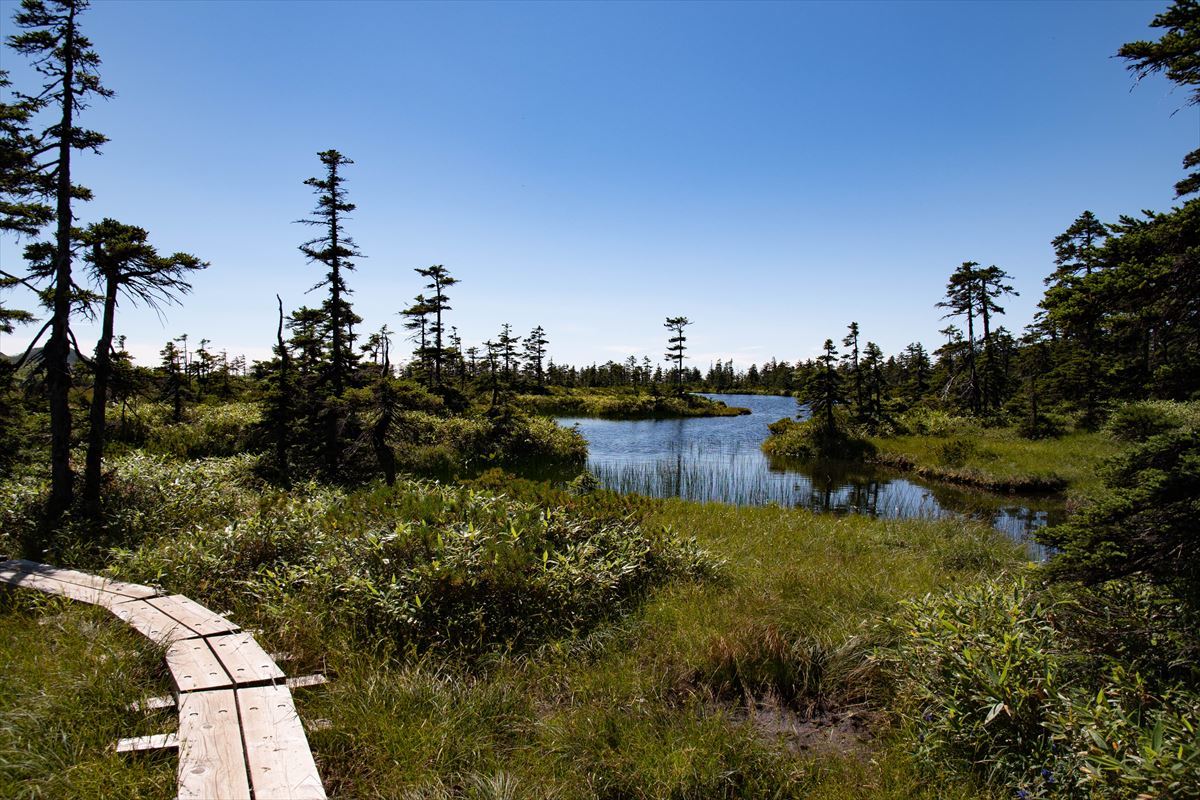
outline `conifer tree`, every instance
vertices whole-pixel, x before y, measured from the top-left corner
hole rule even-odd
[[[539,388],[544,386],[543,362],[546,355],[546,347],[549,342],[541,325],[535,327],[525,339],[524,354],[526,362],[535,379],[536,383]]]
[[[442,316],[445,311],[451,310],[449,299],[445,294],[446,289],[458,283],[457,279],[452,277],[443,265],[434,265],[426,269],[415,269],[417,273],[430,281],[425,287],[434,293],[426,299],[427,314],[433,314],[433,322],[429,332],[434,340],[429,355],[432,366],[432,386],[436,387],[441,385],[442,369],[446,356],[446,351],[443,345],[443,335],[444,329]]]
[[[994,264],[986,268],[975,270],[978,283],[977,301],[983,328],[983,351],[984,359],[982,395],[985,407],[998,408],[1000,404],[1000,375],[995,344],[991,327],[991,320],[994,315],[1002,315],[1006,310],[995,301],[1001,296],[1017,294],[1011,285],[1004,283],[1012,277]]]
[[[164,258],[149,244],[146,230],[107,219],[88,227],[81,238],[90,275],[103,292],[101,331],[93,359],[94,382],[85,470],[84,503],[90,513],[95,514],[99,510],[105,422],[109,383],[112,372],[112,349],[116,308],[122,295],[134,305],[141,303],[156,309],[178,301],[178,296],[190,292],[189,274],[209,266],[192,255],[180,252]]]
[[[1063,333],[1065,340],[1058,349],[1060,357],[1054,369],[1064,396],[1081,399],[1084,412],[1083,424],[1089,427],[1097,422],[1099,389],[1097,352],[1100,344],[1096,333],[1101,311],[1094,281],[1090,277],[1103,269],[1103,243],[1109,236],[1108,227],[1099,221],[1091,211],[1084,211],[1066,231],[1053,239],[1056,268],[1044,281],[1048,288],[1039,306],[1045,311],[1047,323]]]
[[[853,381],[856,414],[862,414],[864,406],[864,392],[863,377],[860,372],[859,365],[859,327],[857,322],[852,321],[848,327],[848,332],[842,341],[843,347],[851,348],[842,357],[847,364],[851,373]]]
[[[674,362],[676,375],[677,391],[682,392],[683,388],[683,362],[685,358],[686,344],[685,328],[692,323],[687,317],[683,316],[666,318],[664,325],[672,334],[668,341],[667,351],[665,358],[669,361]]]
[[[978,309],[978,293],[979,287],[978,272],[979,262],[965,262],[951,275],[946,287],[946,299],[938,303],[937,307],[949,309],[943,318],[954,316],[965,316],[967,324],[967,332],[965,357],[968,376],[967,394],[969,406],[972,412],[978,413],[980,409],[980,389],[976,359],[976,350],[974,330],[974,319]]]
[[[344,230],[344,223],[356,206],[348,201],[341,168],[354,163],[335,149],[318,152],[318,156],[325,169],[325,176],[309,178],[303,182],[313,188],[318,200],[312,217],[297,221],[303,224],[323,229],[322,234],[300,245],[300,249],[310,262],[317,262],[327,269],[325,277],[312,288],[329,287],[329,297],[324,306],[327,315],[330,335],[330,378],[332,393],[339,397],[347,385],[352,362],[352,326],[357,320],[347,299],[350,293],[344,274],[355,269],[353,259],[363,257],[353,240]]]
[[[53,156],[37,166],[54,185],[56,231],[53,257],[50,336],[43,350],[50,415],[51,453],[51,492],[48,509],[53,518],[70,507],[74,493],[70,456],[71,440],[70,387],[70,323],[75,291],[72,275],[72,199],[90,200],[90,191],[71,182],[72,151],[97,151],[106,140],[102,134],[79,127],[76,117],[93,97],[109,98],[113,93],[101,85],[97,69],[101,60],[79,28],[79,16],[88,6],[87,0],[23,0],[13,22],[22,32],[8,38],[10,47],[31,59],[34,68],[45,80],[39,92],[28,97],[34,108],[51,110],[55,121],[39,135],[34,157]]]
[[[517,357],[517,347],[521,339],[512,335],[512,324],[504,323],[495,344],[497,349],[497,353],[503,364],[503,373],[506,384],[511,384]]]
[[[1139,82],[1149,75],[1162,72],[1170,81],[1189,90],[1186,105],[1200,105],[1200,0],[1175,0],[1167,10],[1155,16],[1150,26],[1166,30],[1158,41],[1137,41],[1125,44],[1118,50],[1118,55],[1128,61],[1127,68],[1133,72]],[[1200,191],[1200,171],[1194,171],[1176,184],[1176,194],[1180,197]],[[1184,156],[1183,165],[1186,170],[1200,167],[1200,147]]]
[[[812,418],[818,421],[830,432],[836,428],[834,412],[836,405],[844,400],[841,388],[841,379],[837,372],[838,354],[831,338],[824,342],[822,355],[817,357],[817,366],[807,384],[807,400]]]

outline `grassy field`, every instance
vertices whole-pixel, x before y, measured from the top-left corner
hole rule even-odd
[[[878,625],[902,600],[977,580],[1020,564],[1020,554],[987,527],[946,522],[880,520],[664,500],[631,505],[650,544],[664,525],[696,540],[710,569],[654,585],[585,626],[466,650],[400,638],[364,637],[361,627],[340,621],[335,606],[317,607],[300,589],[272,592],[268,573],[285,585],[278,561],[253,574],[241,594],[225,595],[221,578],[166,570],[162,581],[261,628],[266,648],[297,652],[296,672],[325,671],[331,684],[297,695],[304,719],[330,719],[331,727],[310,734],[320,769],[332,796],[357,798],[987,798],[983,790],[944,781],[916,767],[888,730],[888,682],[870,655],[887,628]],[[173,760],[123,761],[110,752],[117,737],[171,729],[170,718],[148,718],[125,711],[126,703],[164,690],[155,652],[102,613],[16,597],[0,607],[0,675],[8,692],[0,702],[0,796],[173,797]],[[317,538],[355,537],[356,528],[378,529],[380,504],[398,504],[375,490],[322,504],[319,513],[304,505],[298,515]],[[231,539],[245,540],[239,552],[323,563],[320,550],[285,539],[261,538],[252,519],[235,524]],[[474,529],[487,528],[471,505],[487,498],[448,501],[453,514],[465,514]],[[119,572],[144,580],[151,555],[122,560]],[[215,497],[227,515],[257,513]],[[190,513],[177,512],[180,527],[205,525]],[[406,514],[428,514],[415,499],[403,500]],[[465,517],[441,518],[449,531]],[[327,569],[310,565],[307,580]]]
[[[1074,432],[1055,438],[1032,440],[1020,437],[1014,429],[977,427],[945,435],[910,435],[875,438],[871,440],[878,450],[876,461],[887,466],[912,471],[924,478],[968,485],[1000,492],[1014,493],[1069,490],[1072,494],[1087,495],[1100,485],[1098,467],[1121,448],[1110,436],[1100,432]]]
[[[659,395],[623,389],[570,389],[554,388],[547,394],[516,396],[516,404],[529,413],[557,416],[582,416],[612,419],[646,419],[692,417],[735,416],[750,413],[748,409],[728,406],[720,401],[713,401],[695,394],[672,395]]]

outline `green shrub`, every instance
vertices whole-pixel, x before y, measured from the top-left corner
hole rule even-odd
[[[1200,539],[1196,523],[1200,516],[1200,430],[1191,429],[1157,435],[1115,457],[1105,470],[1105,491],[1096,501],[1060,524],[1038,532],[1038,540],[1060,551],[1050,561],[1051,572],[1058,577],[1096,583],[1135,574],[1169,586],[1200,605]]]
[[[761,447],[768,455],[807,460],[860,461],[875,455],[875,446],[869,441],[850,432],[844,424],[837,424],[832,429],[821,420],[815,419],[800,422],[785,418],[769,425],[771,434]]]
[[[1120,441],[1131,442],[1143,441],[1157,435],[1183,428],[1200,428],[1200,403],[1180,403],[1168,401],[1141,401],[1123,404],[1113,411],[1105,425],[1105,431]]]
[[[897,420],[897,427],[902,431],[917,435],[928,436],[948,436],[965,433],[977,429],[977,424],[969,418],[954,415],[944,411],[921,405],[905,411]]]
[[[210,526],[185,537],[167,536],[119,555],[120,573],[134,579],[156,581],[220,607],[251,607],[261,614],[291,607],[321,608],[325,617],[308,623],[345,627],[371,640],[383,639],[418,648],[442,646],[473,649],[500,643],[513,644],[587,628],[666,579],[707,575],[714,565],[695,543],[668,530],[646,530],[632,522],[597,519],[476,491],[421,482],[401,482],[395,486],[351,493],[308,486],[291,495],[279,493],[265,496],[258,511],[228,526]]]
[[[1200,697],[1194,680],[1157,676],[1152,681],[1136,668],[1138,659],[1119,659],[1077,637],[1077,597],[1069,593],[1047,592],[1032,587],[1024,580],[1001,577],[979,586],[906,604],[906,611],[894,623],[895,644],[877,654],[896,681],[894,709],[917,758],[933,771],[976,775],[991,786],[1008,789],[1023,798],[1042,797],[1081,798],[1200,797],[1200,740],[1196,723]],[[1116,594],[1104,598],[1109,612],[1128,618],[1145,612],[1150,593]],[[1104,627],[1090,633],[1104,637]]]
[[[148,452],[182,458],[199,458],[232,456],[260,449],[263,442],[260,429],[262,417],[259,404],[239,402],[195,406],[188,409],[182,423],[169,423],[165,406],[149,408],[139,415],[137,425],[144,426],[144,447]]]

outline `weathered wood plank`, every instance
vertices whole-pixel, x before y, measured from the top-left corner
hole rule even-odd
[[[322,685],[328,682],[327,678],[323,675],[319,674],[311,674],[313,675],[299,676],[285,679],[285,686],[289,688],[305,688],[315,686]]]
[[[140,752],[156,750],[178,748],[178,742],[177,733],[167,733],[131,738],[124,738],[119,740],[116,747],[117,753],[134,752]]]
[[[136,600],[111,606],[110,611],[145,636],[158,643],[168,643],[197,636],[198,634],[144,600]]]
[[[236,633],[209,637],[206,640],[218,659],[235,683],[240,686],[279,681],[286,676],[270,656],[249,633]]]
[[[16,559],[0,563],[0,573],[12,570],[41,575],[119,595],[133,599],[143,599],[159,595],[158,590],[148,586],[124,582],[74,570],[65,569],[22,559]]]
[[[206,636],[240,631],[239,626],[196,602],[182,595],[171,595],[146,600],[155,607],[186,626],[200,636]]]
[[[33,589],[46,593],[66,597],[78,601],[110,608],[118,603],[129,601],[128,597],[58,579],[38,573],[6,570],[0,573],[0,582],[15,587]]]
[[[179,747],[179,762],[177,772],[178,800],[230,800],[251,798],[235,694],[233,689],[186,693],[180,696]]]
[[[323,800],[326,796],[301,723],[290,692],[284,686],[264,686],[237,689],[237,698],[242,717],[242,727],[245,738],[247,763],[256,800]]]
[[[173,642],[166,650],[165,659],[179,692],[189,692],[233,687],[234,683],[204,638],[194,638]]]
[[[155,696],[131,703],[129,707],[131,711],[143,711],[173,708],[176,706],[176,700],[174,696]]]

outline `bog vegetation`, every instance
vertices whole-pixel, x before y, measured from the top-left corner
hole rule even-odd
[[[416,268],[402,331],[365,331],[354,307],[353,160],[334,148],[315,154],[312,204],[298,248],[318,284],[320,302],[289,310],[275,297],[273,357],[252,363],[183,333],[164,343],[157,366],[135,364],[118,331],[133,306],[169,311],[204,274],[203,254],[158,251],[148,230],[103,216],[104,194],[75,184],[72,159],[103,146],[104,134],[83,128],[89,103],[110,97],[85,30],[86,0],[21,0],[8,44],[46,82],[16,91],[0,109],[0,230],[25,244],[26,267],[4,264],[0,290],[32,289],[39,311],[0,306],[0,333],[30,325],[29,348],[0,361],[0,551],[181,591],[262,630],[264,642],[336,677],[326,693],[301,697],[301,712],[333,722],[311,738],[328,790],[342,797],[1200,797],[1200,547],[1200,227],[1197,172],[1179,182],[1179,207],[1105,222],[1086,210],[1055,240],[1038,319],[1018,335],[1002,325],[1011,279],[1002,267],[967,260],[949,272],[944,297],[929,300],[949,321],[936,350],[917,342],[887,356],[854,321],[809,361],[689,367],[687,316],[665,316],[664,358],[574,366],[552,360],[549,333],[536,323],[524,336],[511,323],[478,345],[460,340],[451,303],[461,277],[442,264]],[[878,461],[937,479],[1015,493],[1070,490],[1074,515],[1039,535],[1055,552],[1046,565],[1028,565],[1012,545],[971,520],[882,520],[665,500],[609,492],[584,470],[587,442],[550,417],[585,415],[623,419],[742,414],[696,391],[792,393],[804,418],[775,422],[764,449],[794,458]],[[122,761],[107,747],[116,736],[160,731],[171,720],[129,712],[132,697],[163,692],[159,655],[89,611],[8,591],[0,597],[0,786],[5,796],[171,796],[171,769],[161,763]],[[1139,77],[1161,71],[1199,100],[1200,4],[1178,0],[1153,20],[1162,37],[1128,44],[1119,53]],[[95,347],[82,347],[71,324],[85,314],[102,323]],[[554,483],[518,477],[529,466],[561,468],[576,477]]]

